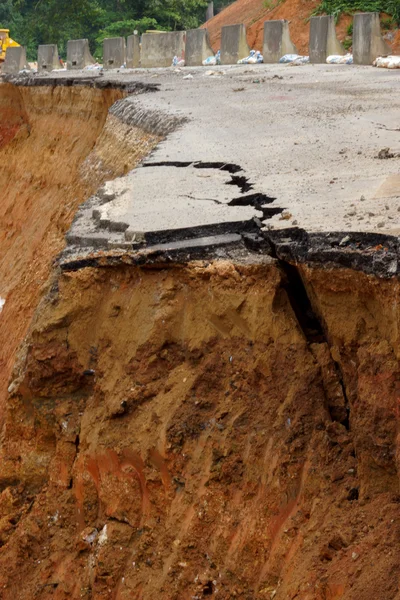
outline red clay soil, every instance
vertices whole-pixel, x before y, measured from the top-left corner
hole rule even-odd
[[[296,46],[299,54],[308,54],[309,28],[309,18],[320,2],[319,0],[287,0],[280,2],[261,0],[238,0],[202,26],[208,29],[212,46],[215,51],[220,48],[221,30],[222,26],[240,23],[244,23],[247,28],[247,37],[249,46],[262,51],[263,39],[263,28],[265,20],[287,19],[290,24],[291,37]],[[336,30],[338,38],[342,41],[347,37],[347,30],[352,18],[344,14],[339,20]],[[398,31],[393,41],[388,40],[394,52],[398,52],[400,48],[400,35]],[[272,7],[268,9],[268,4]]]
[[[396,32],[393,40],[390,44],[394,53],[396,54],[400,54],[400,30],[396,30],[398,31]]]

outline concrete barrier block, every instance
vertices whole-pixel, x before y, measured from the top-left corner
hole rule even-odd
[[[6,52],[6,55],[2,70],[3,70],[3,73],[10,74],[18,74],[22,70],[30,70],[30,67],[26,57],[26,49],[21,46],[17,47],[9,47]]]
[[[249,55],[250,49],[247,43],[246,28],[244,24],[239,24],[237,25],[231,25],[222,27],[221,36],[221,64],[225,65],[236,64],[240,60]]]
[[[55,69],[61,69],[61,64],[59,58],[58,49],[58,45],[40,45],[38,49],[38,72],[49,72]]]
[[[95,63],[95,59],[91,55],[89,47],[89,43],[87,39],[83,39],[79,40],[71,40],[67,42],[67,70],[78,70]]]
[[[126,64],[127,68],[138,68],[140,65],[140,40],[139,35],[132,35],[127,38],[126,60]]]
[[[365,65],[370,65],[378,57],[392,54],[391,49],[382,38],[381,33],[379,13],[360,13],[354,15],[353,28],[353,58],[354,64]]]
[[[190,30],[186,32],[186,40],[185,61],[187,66],[201,66],[203,61],[208,57],[214,55],[213,49],[211,47],[207,29],[196,29],[194,30]]]
[[[287,20],[274,20],[264,22],[264,30],[263,51],[264,63],[274,63],[278,62],[280,58],[286,54],[297,54],[297,49],[290,39],[289,24]]]
[[[312,17],[310,20],[310,27],[309,50],[310,62],[316,64],[326,63],[326,58],[331,55],[343,55],[347,52],[336,36],[334,16],[322,16],[320,17]]]
[[[185,59],[186,32],[176,31],[177,32],[155,33],[142,34],[141,65],[144,68],[158,68],[171,66],[174,56],[177,56],[181,59]]]
[[[126,45],[125,38],[121,37],[115,38],[108,38],[104,39],[103,44],[103,68],[106,70],[117,69],[124,65],[126,61]]]

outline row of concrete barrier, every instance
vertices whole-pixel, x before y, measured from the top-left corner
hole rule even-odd
[[[150,33],[143,34],[140,39],[138,35],[130,35],[126,41],[123,37],[105,39],[103,47],[103,69],[115,69],[124,65],[128,68],[149,68],[170,66],[175,56],[185,61],[186,66],[201,66],[205,59],[214,54],[210,44],[207,29],[197,29],[184,32]],[[353,56],[355,64],[366,65],[370,64],[379,56],[390,54],[390,48],[381,37],[379,13],[359,13],[354,16],[353,27]],[[346,51],[336,36],[334,19],[331,15],[310,18],[309,56],[311,64],[325,63],[329,55],[344,55]],[[297,50],[290,37],[289,24],[287,20],[265,21],[264,28],[263,53],[264,63],[276,63],[284,54],[296,54]],[[234,64],[249,55],[250,49],[247,42],[246,29],[243,24],[222,27],[221,38],[221,65]],[[67,43],[67,69],[71,70],[84,68],[96,62],[90,53],[88,40],[72,40]],[[38,46],[38,72],[49,71],[60,67],[57,45]],[[24,48],[8,48],[3,72],[16,73],[24,69],[29,69]]]

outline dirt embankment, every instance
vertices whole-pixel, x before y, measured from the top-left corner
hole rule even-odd
[[[289,21],[291,38],[300,54],[308,55],[309,31],[309,19],[316,7],[320,4],[320,0],[284,0],[280,2],[260,0],[237,0],[212,19],[202,26],[209,30],[212,48],[216,51],[220,48],[222,26],[243,23],[247,26],[247,36],[250,47],[262,51],[263,43],[263,28],[265,20],[274,20],[285,19]],[[347,15],[342,15],[336,27],[338,39],[342,41],[346,39],[348,28],[353,18]],[[392,47],[394,53],[398,53],[400,49],[400,36],[397,31],[392,38],[386,40]]]
[[[224,599],[376,600],[397,598],[399,570],[398,387],[399,376],[398,285],[394,279],[386,281],[348,270],[301,269],[302,278],[323,330],[304,328],[295,315],[310,319],[299,280],[293,287],[273,260],[250,267],[226,262],[146,269],[127,267],[66,273],[55,283],[40,307],[16,371],[8,404],[1,468],[0,583],[4,600],[57,599],[184,599],[214,596]]]
[[[124,124],[107,112],[110,106],[125,94],[118,90],[101,90],[82,86],[60,87],[18,87],[2,83],[0,90],[0,297],[6,300],[0,319],[0,422],[4,407],[4,398],[16,351],[26,332],[43,287],[47,280],[53,260],[64,244],[64,234],[70,225],[79,204],[85,200],[106,180],[122,174],[135,166],[140,159],[150,151],[159,140],[158,136],[151,136]]]

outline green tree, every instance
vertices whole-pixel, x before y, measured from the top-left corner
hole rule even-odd
[[[30,60],[36,59],[38,45],[56,43],[62,56],[65,56],[66,44],[69,39],[87,38],[96,57],[100,58],[102,42],[105,37],[124,36],[131,34],[135,29],[141,33],[147,29],[172,30],[181,30],[195,28],[203,23],[208,0],[0,0],[0,26],[10,28],[12,37],[25,46]]]

